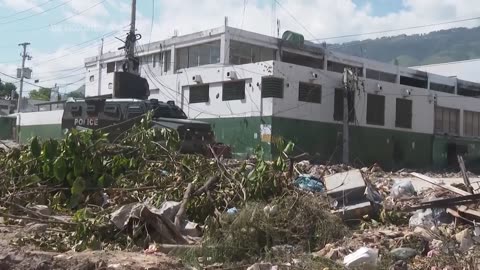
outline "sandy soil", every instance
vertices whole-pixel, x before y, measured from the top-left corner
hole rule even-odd
[[[21,270],[32,269],[39,270],[62,269],[85,270],[108,269],[142,270],[145,269],[154,270],[185,269],[177,260],[160,253],[152,255],[147,255],[140,252],[106,251],[93,251],[75,252],[59,253],[38,251],[33,247],[15,247],[9,244],[10,242],[21,229],[8,227],[0,227],[0,270],[20,269]]]

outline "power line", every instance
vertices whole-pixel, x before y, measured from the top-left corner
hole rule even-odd
[[[315,39],[316,39],[315,35],[311,32],[293,15],[277,0],[273,0],[293,19],[299,26],[300,26],[309,34]]]
[[[430,27],[448,24],[452,24],[462,22],[476,20],[480,19],[480,15],[479,17],[475,17],[443,22],[424,25],[413,26],[409,27],[378,31],[363,33],[351,34],[339,36],[335,36],[323,38],[319,38],[311,40],[312,41],[327,40],[345,38],[358,36],[369,35],[385,33],[392,32],[408,30],[422,28]]]
[[[24,83],[29,84],[29,85],[41,88],[47,88],[49,87],[44,87],[33,83],[27,82],[29,81],[24,81]],[[12,78],[12,79],[17,80],[17,78],[13,76],[7,74],[0,71],[0,75],[1,74],[7,77]]]
[[[3,19],[12,17],[29,11],[34,9],[39,8],[44,5],[54,1],[56,0],[49,0],[47,1],[32,7],[15,13],[5,16],[0,17],[0,19]]]
[[[41,72],[35,72],[35,74],[50,74],[61,73],[69,71],[74,71],[79,70],[84,68],[83,64],[82,66],[78,67],[64,69],[56,70]]]
[[[73,1],[74,0],[70,0],[66,1],[61,3],[63,4],[60,4],[49,9],[47,9],[39,13],[36,13],[28,16],[13,20],[5,22],[1,22],[0,25],[4,25],[9,24],[20,21],[40,15],[44,14],[50,11],[65,5]]]
[[[57,25],[66,21],[77,16],[82,14],[99,5],[107,1],[108,0],[103,0],[79,12],[76,12],[75,14],[65,18],[52,24],[47,25],[37,28],[25,30],[17,30],[17,32],[24,32],[35,31],[51,27]]]
[[[92,46],[97,46],[94,42],[98,40],[98,36],[97,38],[75,45],[71,46],[62,50],[68,50],[76,47],[80,47],[74,52],[76,53],[68,53],[48,59],[47,59],[37,62],[34,61],[36,65],[42,64],[58,60],[63,58],[66,56],[82,54],[86,52],[86,49],[88,49]],[[111,33],[100,36],[100,38],[105,37],[111,36],[123,30],[122,28],[122,30],[112,31]],[[114,40],[107,43],[105,44],[107,45],[114,44],[118,40]],[[82,46],[80,45],[84,44],[87,46]]]
[[[65,76],[50,78],[45,79],[47,80],[39,80],[43,83],[45,82],[56,81],[60,79],[70,78],[73,77],[83,76],[87,73],[84,71],[81,73],[73,74]]]
[[[357,33],[344,35],[327,37],[323,38],[316,38],[314,34],[310,31],[292,14],[277,0],[274,0],[293,20],[309,34],[315,38],[309,41],[315,41],[328,40],[345,38],[352,37],[368,35],[380,34],[385,33],[400,31],[415,29],[431,27],[437,26],[457,23],[476,20],[480,20],[480,16],[467,18],[448,21],[436,23],[401,28],[384,30],[368,32],[364,33]]]

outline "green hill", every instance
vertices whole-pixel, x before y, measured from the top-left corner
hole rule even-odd
[[[351,42],[340,44],[332,44],[328,46],[333,50],[356,56],[363,57],[383,62],[392,63],[397,59],[399,64],[403,66],[414,66],[439,63],[466,60],[476,58],[480,58],[480,27],[474,28],[457,28],[432,32],[427,34],[407,35],[403,35],[358,41]]]

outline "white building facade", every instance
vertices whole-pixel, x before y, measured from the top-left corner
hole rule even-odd
[[[357,71],[362,82],[361,90],[349,94],[350,138],[350,161],[366,165],[376,162],[386,167],[414,167],[445,166],[455,161],[457,154],[463,154],[468,161],[480,156],[480,100],[474,97],[480,94],[480,84],[412,69],[377,62],[334,52],[314,44],[295,44],[279,39],[226,26],[217,28],[148,44],[137,46],[137,54],[140,59],[140,74],[149,81],[150,97],[165,101],[174,100],[189,117],[210,122],[215,132],[217,140],[231,145],[235,154],[240,157],[251,154],[257,145],[263,145],[268,156],[276,156],[276,142],[281,139],[295,142],[297,152],[307,152],[325,161],[340,160],[342,151],[343,92],[342,74],[346,66]],[[105,53],[99,62],[98,56],[85,59],[86,75],[86,96],[112,95],[114,71],[120,71],[124,57],[123,52]],[[100,77],[98,65],[100,61],[102,66]]]

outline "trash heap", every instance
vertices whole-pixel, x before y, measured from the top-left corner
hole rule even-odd
[[[8,246],[20,249],[27,247],[56,252],[96,250],[136,252],[145,256],[169,254],[191,269],[339,269],[360,267],[368,269],[478,269],[479,258],[480,228],[476,223],[480,218],[477,212],[478,196],[467,192],[466,186],[442,183],[432,175],[427,176],[405,171],[386,173],[376,164],[369,168],[356,169],[345,165],[329,165],[313,164],[306,160],[297,162],[289,155],[294,146],[290,143],[277,143],[281,156],[273,161],[264,160],[262,148],[256,149],[255,155],[246,160],[227,160],[213,154],[214,158],[181,154],[177,151],[180,139],[174,131],[148,129],[149,118],[145,119],[114,141],[108,141],[106,135],[93,131],[72,131],[63,139],[41,141],[34,137],[29,145],[7,149],[0,154],[0,226],[18,231],[8,242]]]

